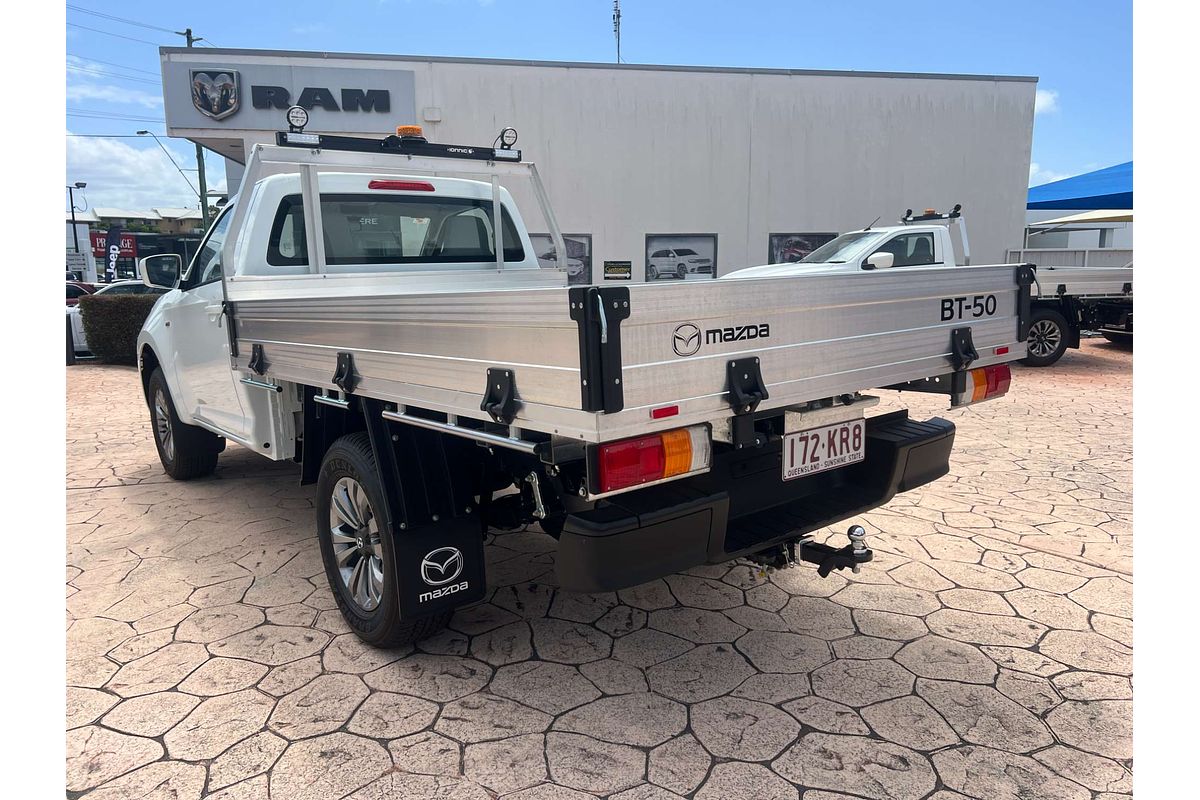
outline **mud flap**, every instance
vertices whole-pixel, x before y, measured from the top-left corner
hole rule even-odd
[[[387,498],[386,530],[390,531],[401,617],[407,619],[426,616],[482,599],[486,588],[483,535],[475,502],[482,473],[479,457],[483,451],[472,443],[408,425],[387,422],[382,417],[383,404],[376,400],[361,398],[363,417],[380,473],[380,480]]]
[[[484,596],[486,585],[483,542],[478,521],[473,518],[436,523],[419,528],[394,531],[393,549],[400,596],[400,610],[402,618],[420,617],[480,600]]]

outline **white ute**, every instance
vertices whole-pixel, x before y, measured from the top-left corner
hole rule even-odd
[[[1023,364],[1040,367],[1056,363],[1070,346],[1078,349],[1081,329],[1099,330],[1110,341],[1132,343],[1132,267],[1037,266],[1029,264],[1035,275],[1035,290]],[[841,234],[798,262],[747,268],[728,274],[725,278],[797,276],[834,272],[852,272],[906,268],[951,268],[970,265],[968,238],[960,204],[943,214],[929,208],[919,216],[908,210],[897,226],[873,227]],[[951,229],[960,230],[963,261],[956,261]]]
[[[947,474],[955,427],[945,419],[912,420],[905,411],[874,414],[873,386],[944,393],[955,407],[1004,395],[1028,325],[1032,276],[1026,267],[910,268],[917,273],[812,270],[757,278],[752,269],[724,280],[569,286],[566,249],[535,166],[512,147],[517,132],[505,128],[492,147],[431,144],[409,126],[382,140],[307,133],[296,126],[250,152],[239,194],[215,221],[188,268],[174,255],[150,256],[139,263],[146,283],[171,289],[153,309],[138,340],[140,371],[162,465],[177,480],[210,474],[227,439],[273,460],[296,460],[302,482],[316,484],[316,530],[331,590],[350,627],[367,642],[385,647],[418,638],[442,626],[455,608],[485,596],[484,533],[537,524],[557,542],[557,582],[564,590],[611,591],[702,564],[744,557],[779,566],[811,561],[822,575],[872,560],[858,525],[843,548],[812,542],[809,534]],[[528,180],[554,242],[556,268],[540,266],[520,212],[500,180]]]

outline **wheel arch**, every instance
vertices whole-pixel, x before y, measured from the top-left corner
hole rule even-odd
[[[153,347],[148,343],[144,343],[139,349],[139,356],[138,360],[140,381],[143,389],[143,396],[148,399],[150,377],[155,369],[161,367],[160,361]]]

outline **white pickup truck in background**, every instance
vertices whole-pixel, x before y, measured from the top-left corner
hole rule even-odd
[[[1047,366],[1059,360],[1068,348],[1078,348],[1081,330],[1098,330],[1111,341],[1132,344],[1132,266],[1112,267],[1048,266],[1029,265],[1034,268],[1035,286],[1026,355],[1021,361],[1030,366]],[[908,210],[897,226],[873,227],[841,234],[798,262],[755,267],[729,273],[726,278],[754,276],[797,276],[836,272],[909,268],[951,268],[970,265],[969,244],[960,206],[956,205],[949,213],[939,213],[929,208],[919,216]],[[959,229],[963,259],[957,260],[951,229]]]
[[[811,534],[947,474],[955,429],[947,419],[911,420],[906,410],[868,414],[879,401],[864,392],[875,387],[941,393],[956,407],[1001,396],[1009,389],[1009,361],[1020,357],[1030,314],[1032,273],[1022,266],[818,271],[629,285],[569,286],[566,248],[535,167],[511,147],[517,133],[507,128],[491,147],[433,144],[410,126],[382,140],[307,133],[296,127],[251,150],[239,193],[218,216],[188,269],[172,254],[140,261],[144,282],[171,290],[153,308],[138,339],[138,362],[160,459],[167,474],[182,480],[211,474],[228,439],[269,459],[298,461],[301,482],[316,484],[316,532],[331,590],[350,627],[366,642],[386,647],[419,638],[443,625],[455,608],[485,596],[485,533],[536,524],[557,542],[556,579],[564,590],[612,591],[702,564],[745,558],[781,566],[813,562],[822,576],[872,560],[859,525],[842,548],[812,541]],[[556,269],[541,267],[520,212],[499,179],[528,179],[555,246]],[[924,245],[914,242],[902,253],[867,257],[879,269],[916,256]],[[304,121],[303,109],[292,108],[288,122]],[[919,233],[940,254],[938,239]]]

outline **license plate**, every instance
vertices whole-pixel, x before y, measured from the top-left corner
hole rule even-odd
[[[864,457],[865,431],[865,420],[858,419],[788,434],[783,441],[782,480],[789,480],[810,475],[862,461]]]

